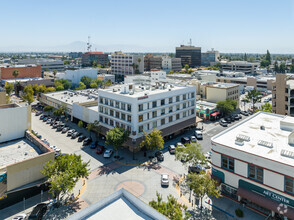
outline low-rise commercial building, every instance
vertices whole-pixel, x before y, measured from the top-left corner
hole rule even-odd
[[[49,71],[57,70],[58,71],[63,71],[64,69],[64,61],[60,60],[50,59],[40,58],[38,59],[23,59],[18,61],[18,64],[24,65],[28,65],[32,64],[37,65],[41,65],[41,68],[42,72]]]
[[[153,69],[162,69],[162,57],[158,55],[159,56],[153,56],[153,54],[146,54],[144,58],[144,69],[145,71],[149,71]]]
[[[83,54],[82,52],[70,52],[69,55],[70,58],[75,59],[80,58],[84,55]]]
[[[182,67],[181,60],[181,58],[172,58],[167,56],[163,56],[162,59],[162,69],[167,72],[172,71],[181,71]]]
[[[99,79],[105,82],[108,81],[112,81],[110,82],[115,83],[115,75],[109,74],[98,74],[97,77],[97,79]]]
[[[202,119],[207,120],[216,120],[218,118],[219,114],[218,110],[217,109],[217,105],[218,104],[209,102],[198,100],[196,103],[196,116]]]
[[[95,62],[96,64],[97,65],[108,66],[109,59],[108,58],[108,54],[106,54],[102,52],[85,52],[87,53],[83,53],[82,58],[82,66],[85,67],[92,67]]]
[[[59,72],[56,74],[56,78],[59,79],[65,79],[72,83],[73,86],[78,86],[80,81],[82,80],[80,79],[84,76],[88,77],[92,79],[96,79],[97,77],[98,70],[95,68],[84,68],[86,69],[71,70],[67,70],[64,72]]]
[[[192,86],[178,86],[162,84],[159,83],[153,86],[149,84],[145,86],[130,84],[126,84],[108,89],[103,89],[99,90],[99,120],[101,127],[101,132],[104,136],[108,130],[114,127],[120,127],[130,132],[130,138],[126,144],[131,151],[136,150],[143,137],[143,132],[151,133],[152,129],[157,129],[162,131],[162,135],[167,138],[186,128],[195,124],[196,120],[195,103],[196,105],[196,88]]]
[[[254,74],[256,73],[256,69],[261,65],[258,63],[252,63],[245,61],[221,61],[219,62],[223,70],[232,71],[238,71],[243,72],[247,74]],[[212,65],[216,65],[216,61],[215,63],[212,63]]]
[[[290,219],[294,219],[294,152],[293,148],[294,140],[294,136],[293,132],[294,126],[294,120],[292,117],[263,112],[259,112],[218,134],[211,139],[212,145],[212,177],[220,182],[222,194],[242,203],[243,204],[268,216],[274,216],[281,220],[285,217]]]
[[[13,79],[32,78],[36,78],[41,77],[41,66],[39,65],[1,65],[0,68],[0,79],[4,80],[7,79]],[[19,74],[15,77],[14,78],[13,73],[16,69],[17,70]]]

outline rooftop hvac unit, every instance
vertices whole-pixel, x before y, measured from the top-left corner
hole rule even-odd
[[[236,138],[237,139],[245,141],[248,141],[246,142],[250,141],[250,137],[242,134],[238,134]]]
[[[273,143],[267,141],[261,140],[259,140],[258,143],[258,145],[264,146],[269,148],[273,148]]]
[[[291,151],[283,149],[282,151],[281,149],[281,156],[283,156],[288,157],[294,159],[294,151]]]
[[[134,93],[135,92],[131,91],[130,90],[129,95],[133,95]]]

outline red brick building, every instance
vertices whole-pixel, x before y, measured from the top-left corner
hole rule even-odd
[[[94,61],[95,61],[97,65],[101,65],[106,66],[108,65],[108,54],[106,54],[102,52],[85,52],[87,53],[83,53],[82,58],[82,66],[87,67],[92,66]]]
[[[28,65],[30,66],[20,65],[12,66],[6,65],[8,66],[0,66],[0,79],[15,79],[15,77],[13,75],[14,70],[18,70],[19,71],[19,75],[16,77],[17,79],[26,78],[37,78],[41,77],[41,65]]]

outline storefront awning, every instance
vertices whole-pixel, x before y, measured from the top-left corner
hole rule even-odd
[[[210,116],[216,116],[220,114],[219,112],[213,112],[215,113],[211,113]]]
[[[291,219],[294,219],[294,208],[292,208],[288,206],[284,206],[283,204],[273,200],[269,198],[267,198],[252,191],[239,187],[237,191],[237,195],[241,196],[241,197],[251,201],[256,204],[267,209],[271,210],[275,212],[283,215]]]
[[[212,179],[216,181],[217,186],[220,186],[222,182],[222,179],[221,178],[216,176],[212,174],[211,177]]]

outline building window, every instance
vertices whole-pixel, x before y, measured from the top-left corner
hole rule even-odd
[[[116,122],[116,127],[120,127],[120,126],[119,122]]]
[[[195,94],[193,93],[191,93],[191,98],[194,98]]]
[[[143,121],[143,115],[139,115],[138,118],[139,122]]]
[[[129,126],[127,126],[127,131],[131,132],[131,127]]]
[[[165,123],[165,119],[161,119],[161,125],[164,125]]]
[[[113,126],[114,124],[113,120],[110,120],[110,125]]]
[[[103,98],[100,98],[100,103],[103,103]]]
[[[131,105],[129,103],[127,106],[127,110],[130,111],[131,111]]]
[[[139,126],[139,133],[142,133],[143,131],[143,126]]]
[[[285,177],[285,192],[292,194],[294,194],[294,179],[289,177]]]
[[[131,122],[131,117],[132,116],[128,115],[128,122]]]
[[[183,117],[186,117],[187,116],[187,112],[183,112]]]
[[[119,102],[118,101],[114,102],[116,103],[115,106],[117,108],[119,108]]]
[[[234,172],[234,159],[227,157],[222,155],[221,158],[222,161],[221,166],[222,168],[230,171]]]
[[[173,107],[169,107],[169,112],[170,114],[173,110]]]
[[[263,182],[263,169],[255,166],[253,165],[249,165],[248,163],[248,178],[255,180],[259,182]]]
[[[183,95],[183,100],[186,100],[186,94]]]
[[[105,124],[108,124],[108,118],[105,118]]]
[[[191,101],[191,106],[195,106],[195,101],[193,101],[195,100]]]
[[[108,105],[108,99],[105,99],[105,105]]]
[[[157,102],[155,101],[152,102],[152,106],[153,108],[157,107]]]
[[[108,108],[104,108],[104,109],[105,112],[103,113],[108,114]]]
[[[178,96],[176,96],[176,102],[179,102],[180,101],[180,97]]]
[[[103,107],[101,106],[99,106],[99,112],[103,113]]]
[[[187,107],[187,103],[183,103],[183,109]]]
[[[118,112],[116,112],[116,118],[120,118],[120,113]]]
[[[151,129],[150,128],[150,125],[148,123],[147,125],[147,130]]]
[[[165,109],[161,109],[161,115],[164,115],[165,113]]]
[[[110,110],[110,116],[113,116],[114,115],[114,111],[112,110]]]
[[[101,115],[99,120],[101,121],[99,122],[103,122],[103,117]]]
[[[155,128],[157,127],[157,121],[155,121],[152,123],[152,127]]]
[[[121,127],[124,131],[126,128],[127,127],[123,124],[121,124]]]
[[[139,111],[143,111],[143,104],[139,104],[141,105],[138,105]]]
[[[192,109],[191,112],[192,115],[194,115],[194,109]]]
[[[172,98],[173,97],[169,98],[169,104],[173,103],[172,102]]]
[[[176,114],[176,119],[177,121],[180,117],[180,115],[178,114]]]
[[[153,111],[152,114],[153,119],[154,118],[157,117],[157,111]]]
[[[173,116],[170,116],[169,118],[169,122],[172,122],[173,120]]]
[[[113,100],[110,100],[110,106],[113,106]]]
[[[177,111],[180,110],[180,105],[176,105],[176,109]]]
[[[124,120],[126,119],[124,118],[126,118],[124,113],[121,114],[121,119]]]
[[[121,103],[121,109],[124,110],[125,110],[125,103]]]
[[[162,99],[161,102],[161,106],[165,105],[165,99]]]

